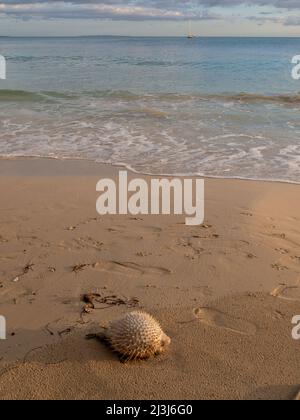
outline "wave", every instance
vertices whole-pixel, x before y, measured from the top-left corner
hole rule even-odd
[[[34,92],[36,91],[12,90],[7,89],[5,90],[0,90],[0,102],[42,102],[49,101],[57,99],[75,99],[78,97],[75,95],[69,94],[62,92],[40,91]]]
[[[203,94],[199,93],[191,94],[169,93],[141,93],[119,90],[101,90],[74,92],[54,91],[33,91],[0,89],[0,102],[51,102],[59,100],[79,100],[83,98],[91,98],[95,99],[108,98],[128,101],[151,100],[155,100],[175,102],[186,101],[208,101],[231,102],[250,104],[266,104],[271,103],[275,104],[296,106],[300,105],[300,93],[296,94],[265,95],[261,94],[245,93],[244,92],[238,93]]]
[[[276,103],[281,104],[300,105],[300,93],[291,95],[292,94],[270,95],[257,94],[245,93],[243,92],[238,94],[218,95],[208,95],[212,99],[228,101],[234,101],[248,103]]]
[[[7,101],[11,101],[20,102],[24,101],[28,102],[32,102],[40,100],[40,95],[37,93],[27,91],[17,90],[0,90],[0,101],[4,102]]]

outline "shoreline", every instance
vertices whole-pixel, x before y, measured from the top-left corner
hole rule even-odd
[[[91,173],[96,175],[96,169],[99,171],[106,169],[108,173],[114,172],[114,173],[120,170],[125,170],[134,175],[140,175],[141,177],[158,178],[164,177],[169,178],[201,178],[205,180],[234,181],[277,184],[288,185],[300,185],[300,181],[295,181],[275,179],[272,180],[268,179],[261,179],[238,177],[212,176],[200,174],[186,173],[182,173],[167,174],[161,173],[157,174],[137,171],[129,165],[123,164],[116,164],[101,162],[84,158],[68,158],[54,157],[26,156],[9,157],[7,156],[0,156],[0,163],[4,163],[4,165],[15,167],[11,162],[17,162],[17,166],[21,163],[25,163],[25,165],[30,162],[38,161],[43,162],[58,162],[65,163],[71,167],[77,164],[80,165],[81,170],[86,170],[89,175]],[[0,166],[0,176],[6,175]],[[13,173],[14,169],[15,168],[7,169]],[[34,174],[38,176],[42,174]]]
[[[0,314],[7,318],[7,340],[0,340],[0,399],[171,399],[295,399],[300,387],[300,363],[299,342],[292,339],[292,318],[299,312],[300,292],[300,218],[299,185],[256,181],[206,179],[206,216],[204,225],[189,227],[184,224],[184,216],[99,216],[96,212],[96,184],[100,177],[117,177],[117,167],[78,160],[26,159],[0,160]],[[170,350],[163,356],[144,362],[135,362],[124,365],[100,343],[86,340],[86,335],[96,333],[113,319],[136,308],[154,314],[172,340]],[[85,312],[84,294],[97,293],[101,298],[94,308]]]

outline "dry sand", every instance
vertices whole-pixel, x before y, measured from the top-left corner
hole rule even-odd
[[[300,185],[230,180],[206,180],[206,226],[186,227],[183,217],[167,216],[97,216],[95,209],[96,196],[95,186],[100,177],[114,176],[117,169],[84,162],[61,162],[53,160],[0,160],[0,314],[7,317],[9,339],[0,342],[0,399],[274,399],[295,399],[300,387],[300,342],[292,339],[292,317],[300,313]],[[84,337],[135,306],[151,313],[160,320],[165,331],[173,340],[170,351],[165,355],[149,361],[120,364],[117,357],[96,341],[87,341]],[[88,313],[83,313],[82,295],[91,292],[100,294],[103,301]]]

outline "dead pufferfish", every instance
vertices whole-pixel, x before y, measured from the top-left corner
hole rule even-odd
[[[124,315],[124,316],[110,323],[104,334],[99,337],[103,341],[116,353],[119,355],[121,361],[144,360],[154,356],[159,355],[165,352],[171,343],[171,339],[164,333],[159,323],[150,315],[144,312],[135,311]]]

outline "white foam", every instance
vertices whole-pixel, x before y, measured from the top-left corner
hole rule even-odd
[[[78,102],[77,106],[71,102],[72,106],[32,104],[28,107],[4,106],[0,104],[0,156],[33,156],[57,158],[85,159],[117,165],[121,164],[136,172],[159,175],[195,175],[224,178],[253,179],[300,182],[300,149],[298,143],[298,133],[289,124],[281,124],[282,119],[289,120],[284,114],[278,118],[278,113],[264,115],[259,109],[254,112],[251,106],[251,117],[241,120],[231,118],[232,112],[241,112],[236,103],[234,111],[230,109],[230,116],[217,102],[189,100],[182,104],[178,99],[166,100],[149,96],[133,101],[111,98],[93,99],[92,105],[90,98]],[[155,112],[143,112],[152,108]],[[169,118],[160,118],[166,114]]]

